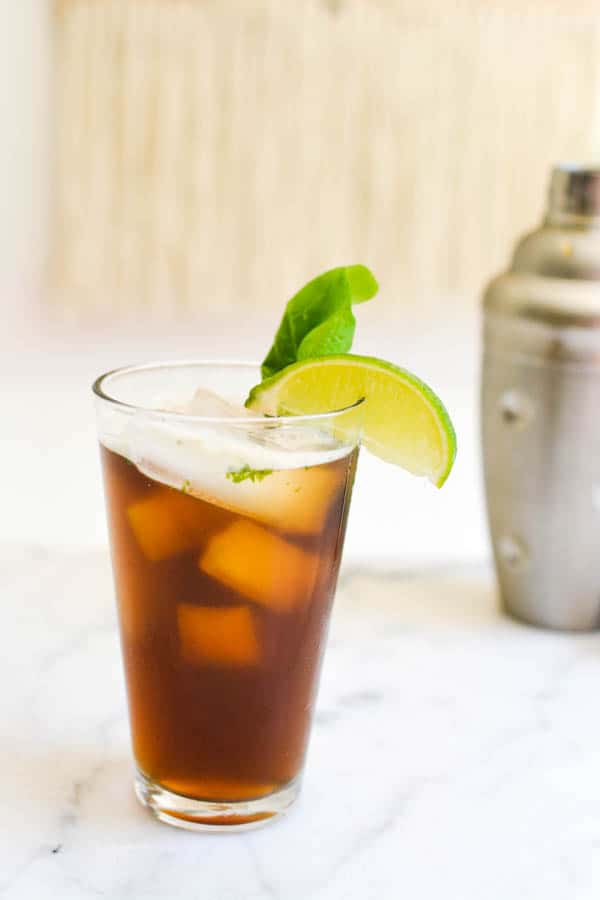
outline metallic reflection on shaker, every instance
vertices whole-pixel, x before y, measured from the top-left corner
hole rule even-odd
[[[518,242],[509,271],[492,280],[484,294],[484,352],[482,386],[482,439],[488,517],[502,602],[506,611],[525,622],[549,628],[586,631],[600,627],[600,169],[561,164],[552,173],[547,216],[541,226]]]

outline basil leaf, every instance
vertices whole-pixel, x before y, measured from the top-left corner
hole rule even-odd
[[[353,304],[364,302],[374,296],[378,289],[377,282],[369,269],[361,265],[334,268],[317,277],[304,286],[288,303],[272,346],[264,360],[261,369],[263,380],[300,359],[312,358],[337,353],[345,353],[351,349],[355,327],[355,320],[351,308]]]

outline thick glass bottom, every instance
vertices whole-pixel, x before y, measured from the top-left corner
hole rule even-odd
[[[172,826],[193,831],[217,832],[216,831],[228,832],[248,830],[263,826],[286,811],[296,799],[300,790],[300,781],[298,777],[278,790],[266,796],[254,800],[234,801],[222,801],[195,799],[171,792],[152,780],[138,769],[136,773],[134,786],[136,795],[140,802],[149,809],[158,820]]]

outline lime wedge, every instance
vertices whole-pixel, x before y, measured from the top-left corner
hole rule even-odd
[[[440,399],[426,384],[413,374],[388,362],[372,357],[343,354],[298,362],[288,366],[252,389],[246,403],[249,408],[268,415],[304,415],[343,409],[364,398],[360,408],[363,432],[362,444],[381,459],[399,466],[416,475],[428,477],[436,486],[441,487],[450,473],[456,454],[456,435],[449,415]]]

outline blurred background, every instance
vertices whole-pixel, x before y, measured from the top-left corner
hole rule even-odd
[[[418,372],[440,392],[454,417],[460,439],[456,470],[442,494],[367,457],[362,460],[347,547],[348,559],[411,566],[483,558],[488,554],[479,471],[477,409],[479,340],[478,302],[485,280],[505,266],[516,236],[539,221],[550,165],[560,159],[596,160],[600,146],[600,11],[594,2],[549,0],[253,0],[22,0],[6,5],[0,39],[1,140],[0,351],[4,414],[0,428],[4,511],[0,521],[0,539],[74,547],[102,544],[105,534],[90,385],[95,375],[114,366],[156,357],[262,358],[286,300],[307,279],[333,265],[364,261],[380,278],[381,295],[358,311],[356,350],[389,358]]]

